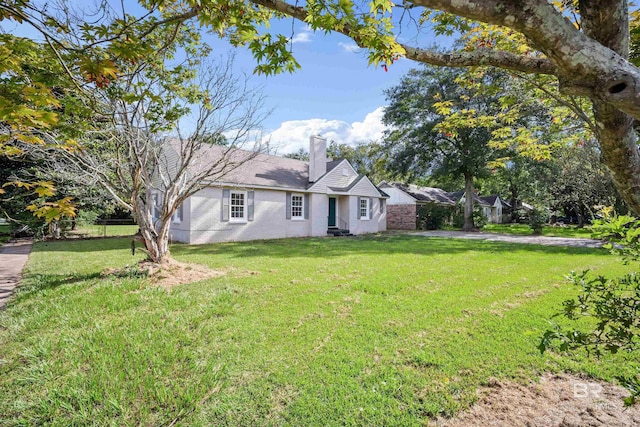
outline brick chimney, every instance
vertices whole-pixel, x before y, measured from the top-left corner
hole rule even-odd
[[[326,173],[327,155],[327,146],[326,139],[316,136],[310,136],[310,147],[309,151],[310,155],[309,166],[309,182],[316,182],[320,177]]]

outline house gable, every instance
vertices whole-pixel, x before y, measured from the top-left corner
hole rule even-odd
[[[336,188],[347,188],[354,180],[358,178],[358,174],[350,163],[345,159],[343,159],[316,182],[309,187],[307,191],[321,193],[326,193],[329,191],[329,187]]]
[[[367,176],[362,175],[360,178],[350,190],[350,194],[362,196],[375,197],[379,198],[384,196],[380,191],[370,180]]]

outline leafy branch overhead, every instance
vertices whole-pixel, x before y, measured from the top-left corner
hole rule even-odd
[[[110,88],[115,80],[128,78],[158,51],[166,51],[185,26],[192,28],[193,45],[185,48],[197,50],[201,30],[205,30],[227,39],[234,45],[247,47],[256,59],[256,72],[269,75],[299,68],[290,41],[291,34],[277,32],[270,24],[285,18],[294,18],[321,32],[337,32],[345,35],[367,50],[369,64],[389,66],[401,58],[437,66],[460,67],[495,66],[518,76],[553,81],[561,93],[556,100],[563,103],[567,111],[585,121],[599,142],[603,161],[609,170],[616,186],[633,210],[640,213],[640,153],[633,124],[640,116],[640,70],[627,59],[637,57],[638,45],[637,14],[626,1],[578,2],[526,0],[415,0],[398,4],[388,1],[310,0],[302,3],[279,0],[158,0],[140,0],[145,12],[134,14],[105,3],[99,4],[94,12],[102,18],[90,23],[82,18],[92,11],[75,12],[73,8],[46,6],[31,1],[5,2],[0,5],[0,20],[13,20],[31,26],[41,34],[44,42],[39,48],[56,83],[39,86],[24,65],[34,58],[32,53],[15,41],[16,60],[3,62],[0,69],[13,93],[0,100],[0,114],[15,125],[4,134],[0,149],[6,147],[8,141],[38,142],[38,130],[55,130],[57,137],[68,138],[60,128],[72,122],[62,119],[60,101],[65,97],[64,113],[68,116],[68,106],[77,109],[72,121],[82,123],[65,133],[95,125],[105,114],[82,115],[83,108],[95,109],[96,104],[87,91]],[[445,51],[425,46],[421,41],[430,34],[445,34],[459,38],[452,49]],[[512,138],[523,144],[533,140],[537,131],[512,130]],[[504,116],[504,129],[495,129],[495,139],[508,138],[508,116]],[[164,116],[174,119],[186,111],[171,109]],[[585,102],[580,97],[586,98],[593,108],[593,114],[583,114]],[[192,91],[192,99],[201,99],[194,88],[183,88]],[[567,115],[559,115],[554,118],[563,125]],[[159,107],[153,113],[160,116],[163,108]]]

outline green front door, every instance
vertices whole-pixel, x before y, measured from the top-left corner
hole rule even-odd
[[[329,202],[328,223],[328,227],[335,227],[336,225],[336,198],[329,198]]]

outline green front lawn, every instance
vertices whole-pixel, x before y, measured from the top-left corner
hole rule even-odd
[[[621,273],[625,267],[601,250],[559,248],[404,236],[351,238],[295,239],[196,246],[173,245],[173,257],[227,272],[225,276],[175,288],[170,292],[149,286],[135,274],[101,277],[101,270],[133,263],[128,239],[37,243],[28,265],[26,278],[16,297],[0,317],[0,425],[182,425],[186,426],[247,425],[424,425],[434,415],[454,413],[474,402],[476,389],[493,378],[525,381],[545,371],[574,371],[609,380],[619,371],[630,372],[623,354],[596,362],[583,356],[572,359],[550,354],[540,355],[536,347],[549,317],[572,292],[562,277],[571,270],[588,268],[597,273]]]
[[[545,236],[564,237],[579,238],[591,238],[592,231],[590,227],[588,226],[581,228],[574,226],[543,226],[542,235]],[[533,231],[529,225],[525,224],[486,224],[480,231],[487,232],[504,234],[527,235],[532,235]]]

